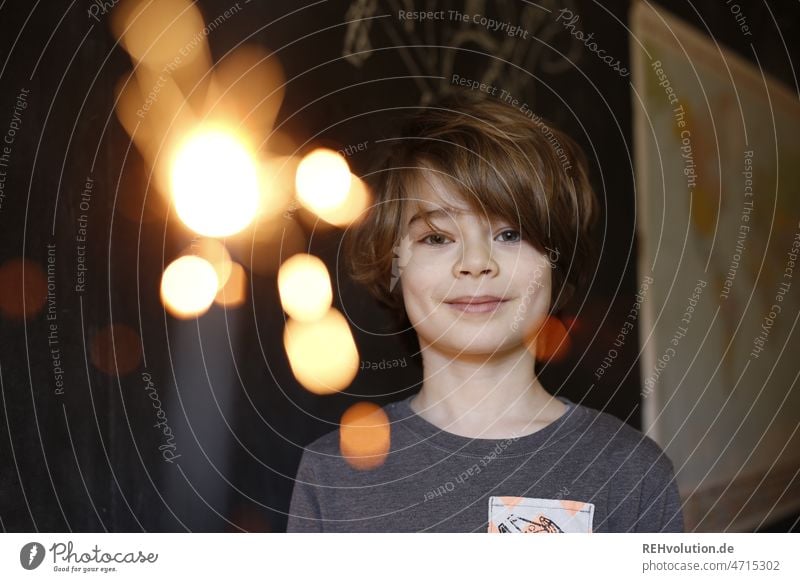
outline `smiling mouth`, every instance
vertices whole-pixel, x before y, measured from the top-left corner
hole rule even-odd
[[[493,312],[509,301],[509,300],[496,299],[492,300],[470,301],[447,302],[447,305],[456,310],[463,313],[486,313]]]

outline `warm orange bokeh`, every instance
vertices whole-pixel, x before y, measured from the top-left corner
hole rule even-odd
[[[340,431],[340,446],[343,457],[352,467],[361,470],[369,470],[377,468],[384,463],[390,449],[390,427],[389,420],[385,412],[377,404],[366,402],[359,402],[350,407],[342,416]]]
[[[124,375],[133,371],[138,367],[141,360],[141,341],[139,335],[129,326],[122,324],[114,324],[99,330],[91,339],[89,345],[89,351],[90,359],[95,368],[110,375]]]
[[[218,281],[218,290],[223,288],[230,278],[233,265],[231,257],[224,244],[217,240],[212,238],[208,238],[196,237],[191,244],[184,249],[182,255],[193,255],[202,258],[212,265],[217,275]]]
[[[230,272],[226,283],[217,293],[215,300],[216,303],[223,306],[228,309],[239,307],[244,304],[247,299],[247,290],[248,280],[247,275],[243,267],[237,263],[231,263]]]
[[[317,257],[306,253],[298,253],[289,258],[281,265],[278,275],[278,285],[280,298],[283,309],[294,319],[299,321],[310,322],[318,320],[327,314],[332,304],[333,296],[332,286],[327,268],[324,262]]]
[[[0,313],[6,318],[19,320],[33,318],[41,311],[47,298],[47,280],[41,267],[29,259],[12,259],[0,265]]]
[[[557,362],[563,360],[567,355],[571,348],[571,339],[567,330],[559,318],[548,316],[541,325],[528,334],[528,345],[535,350],[535,356],[537,360],[543,362],[550,361]]]
[[[175,260],[167,266],[162,276],[161,285],[161,299],[164,306],[174,317],[182,319],[191,319],[204,314],[211,306],[220,287],[216,271],[213,265],[201,257],[193,255],[185,255]]]
[[[300,384],[313,393],[322,395],[334,393],[346,389],[357,375],[359,364],[359,354],[346,318],[335,308],[331,307],[321,319],[310,321],[301,321],[289,318],[284,329],[284,345],[293,374]]]

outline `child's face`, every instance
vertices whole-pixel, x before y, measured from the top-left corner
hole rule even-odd
[[[461,198],[449,191],[432,172],[428,172],[414,193],[421,206],[420,212],[439,211],[428,216],[434,230],[422,219],[413,220],[416,210],[407,212],[404,219],[405,235],[399,247],[400,280],[406,312],[418,335],[421,347],[433,346],[452,355],[483,355],[520,348],[529,332],[538,328],[547,316],[551,298],[551,268],[547,256],[522,239],[517,227],[497,219],[474,213]],[[480,303],[480,296],[492,296],[502,301]]]

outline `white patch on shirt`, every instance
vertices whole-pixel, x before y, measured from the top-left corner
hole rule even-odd
[[[591,533],[595,506],[591,503],[571,500],[534,498],[505,496],[491,496],[489,500],[488,533]]]

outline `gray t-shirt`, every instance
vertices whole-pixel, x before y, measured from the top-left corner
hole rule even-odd
[[[297,474],[287,528],[289,532],[589,532],[683,532],[683,517],[671,461],[654,441],[613,416],[557,397],[569,407],[562,417],[537,432],[515,439],[472,439],[444,431],[415,414],[408,403],[413,396],[383,407],[390,421],[390,450],[382,466],[368,471],[352,468],[340,453],[338,429],[327,434],[305,448]]]

